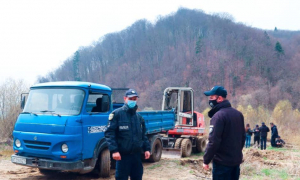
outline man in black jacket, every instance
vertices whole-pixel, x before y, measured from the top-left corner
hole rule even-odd
[[[204,159],[203,168],[207,170],[209,169],[209,163],[213,160],[213,172],[212,170],[214,180],[222,179],[226,179],[235,180],[239,179],[240,171],[240,165],[242,162],[243,157],[242,150],[244,146],[245,142],[245,133],[244,118],[242,113],[231,107],[230,101],[226,100],[227,92],[222,86],[215,86],[209,91],[204,92],[205,96],[209,96],[209,105],[213,108],[208,112],[208,116],[212,118],[210,122],[209,141],[203,159]]]
[[[278,136],[278,131],[276,125],[273,125],[275,124],[271,122],[270,124],[271,128],[271,146],[273,147],[277,147],[276,142],[275,141]]]
[[[141,152],[144,151],[145,159],[148,159],[150,156],[150,145],[148,139],[146,135],[146,129],[144,119],[136,112],[137,108],[136,102],[137,102],[138,95],[135,90],[129,89],[126,93],[124,99],[125,103],[123,107],[117,109],[110,114],[109,117],[108,127],[105,133],[106,140],[108,144],[108,147],[113,157],[116,161],[116,171],[115,176],[116,180],[128,180],[128,176],[132,180],[142,180],[143,171],[143,167],[141,159]]]
[[[266,123],[262,122],[262,126],[259,128],[260,132],[261,142],[261,150],[265,150],[266,148],[266,144],[267,134],[270,130],[269,129],[265,124]]]

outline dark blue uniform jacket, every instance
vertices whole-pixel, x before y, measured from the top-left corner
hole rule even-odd
[[[150,146],[149,141],[146,135],[146,131],[145,122],[143,118],[137,112],[136,114],[137,107],[130,109],[126,103],[123,107],[117,109],[111,113],[109,120],[107,129],[105,133],[105,137],[108,144],[109,149],[112,153],[117,152],[121,154],[127,154],[140,153],[143,151],[150,151]]]
[[[226,100],[216,105],[213,109],[209,111],[209,116],[212,117],[210,124],[209,142],[205,151],[204,158],[204,163],[209,164],[212,160],[217,163],[222,165],[231,166],[235,166],[241,164],[243,157],[242,150],[244,146],[246,137],[245,132],[244,119],[243,114],[231,107],[230,101]]]

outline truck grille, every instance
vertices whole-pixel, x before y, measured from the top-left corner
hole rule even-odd
[[[48,150],[50,148],[51,144],[50,142],[35,141],[25,140],[24,139],[25,146],[28,148],[33,149]]]

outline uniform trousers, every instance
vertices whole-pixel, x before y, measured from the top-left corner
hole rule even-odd
[[[227,166],[215,163],[214,161],[213,163],[213,168],[212,172],[213,176],[213,180],[238,180],[240,175],[240,165],[234,166]]]
[[[128,180],[129,176],[131,180],[142,180],[143,171],[143,167],[141,157],[141,153],[135,153],[133,154],[125,155],[121,155],[121,160],[117,161],[116,162],[116,171],[115,176],[116,180]]]

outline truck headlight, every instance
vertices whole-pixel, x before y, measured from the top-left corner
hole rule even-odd
[[[16,147],[19,147],[17,148],[21,147],[21,141],[18,139],[16,139],[15,142]]]
[[[67,144],[62,144],[61,150],[63,150],[61,151],[65,153],[68,152],[68,148]]]

